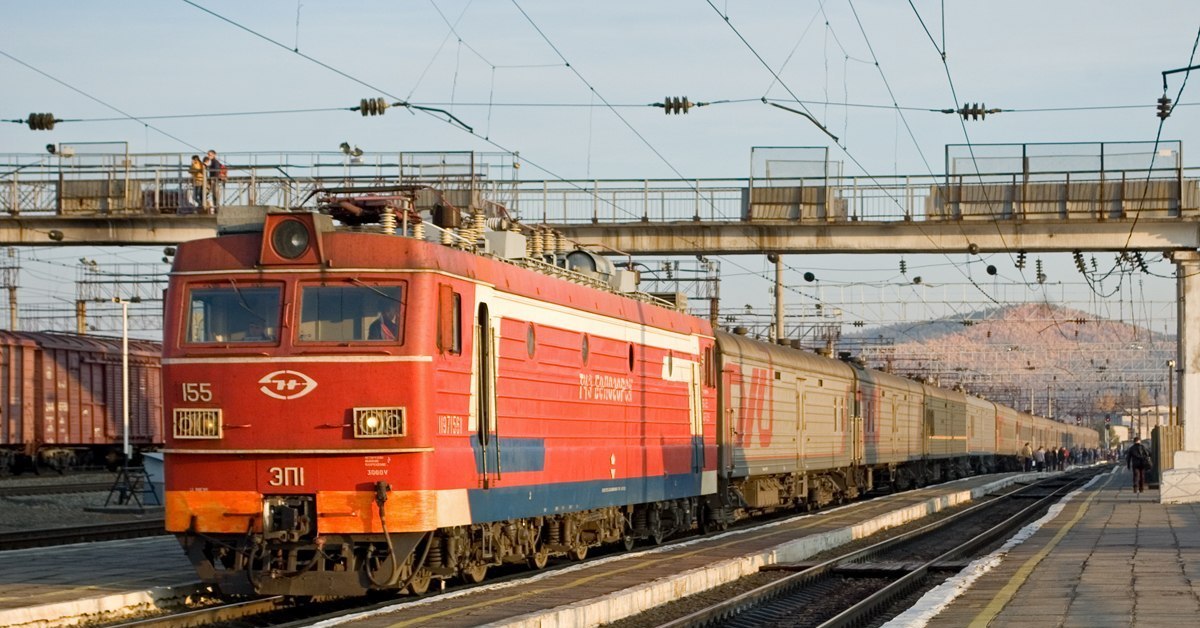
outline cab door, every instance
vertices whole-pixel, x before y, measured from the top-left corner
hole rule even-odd
[[[474,387],[476,390],[474,411],[477,418],[477,448],[479,459],[478,469],[480,476],[480,486],[485,489],[490,488],[500,481],[503,471],[501,467],[499,426],[495,410],[496,355],[495,346],[495,332],[490,320],[489,309],[486,303],[481,303],[478,308],[477,318],[474,328],[476,379]]]
[[[700,362],[692,362],[689,386],[689,402],[690,432],[692,448],[692,472],[698,474],[704,470],[704,438],[702,388],[703,381]]]

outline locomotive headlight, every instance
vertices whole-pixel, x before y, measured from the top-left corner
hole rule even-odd
[[[384,438],[401,437],[406,435],[405,414],[405,407],[374,407],[372,408],[353,408],[353,416],[354,438]]]
[[[274,249],[281,256],[287,259],[295,259],[299,257],[308,249],[310,238],[308,229],[299,220],[284,220],[277,225],[272,234],[271,241]]]

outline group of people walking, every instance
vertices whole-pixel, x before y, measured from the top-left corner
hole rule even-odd
[[[199,155],[192,155],[189,169],[193,187],[191,200],[196,208],[203,213],[214,213],[219,209],[222,187],[227,175],[227,170],[218,158],[215,150],[208,150],[203,160]]]
[[[1035,450],[1028,441],[1023,447],[1020,454],[1025,471],[1047,471],[1064,470],[1069,466],[1075,464],[1090,464],[1098,460],[1100,455],[1098,450],[1080,447],[1068,448],[1064,447],[1047,449],[1042,445]]]
[[[1020,454],[1024,471],[1045,471],[1064,470],[1071,464],[1088,464],[1101,460],[1100,450],[1078,447],[1069,449],[1065,447],[1047,449],[1041,446],[1034,450],[1028,441],[1022,448]],[[1132,471],[1133,477],[1132,487],[1135,493],[1144,492],[1146,487],[1146,472],[1153,468],[1152,457],[1149,450],[1141,441],[1140,437],[1135,437],[1132,443],[1124,453],[1125,465]],[[1102,459],[1109,460],[1107,455]]]

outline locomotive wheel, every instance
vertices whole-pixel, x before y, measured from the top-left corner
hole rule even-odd
[[[426,568],[421,568],[414,574],[405,590],[410,593],[417,595],[423,594],[427,592],[430,586],[432,579],[432,572]]]
[[[472,584],[476,584],[480,583],[486,578],[486,574],[488,570],[488,565],[484,564],[476,564],[462,570],[462,575],[465,581]]]
[[[549,557],[549,551],[545,547],[541,547],[528,558],[528,563],[531,568],[538,570],[542,569],[547,565]]]
[[[580,543],[580,544],[572,546],[568,553],[568,557],[573,560],[580,561],[584,560],[586,558],[588,551],[588,546],[585,544]]]
[[[653,529],[651,535],[651,539],[654,545],[661,545],[665,539],[665,533],[660,525],[656,525]]]
[[[637,539],[631,534],[629,534],[622,537],[622,543],[625,551],[631,551],[635,547]]]

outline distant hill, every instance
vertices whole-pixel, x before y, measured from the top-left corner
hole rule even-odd
[[[967,390],[1028,411],[1032,392],[1035,410],[1043,415],[1047,410],[1047,397],[1053,397],[1057,415],[1101,416],[1135,405],[1166,401],[1167,360],[1175,357],[1175,338],[1127,323],[1100,319],[1081,311],[1047,304],[1019,304],[975,312],[961,318],[885,326],[843,336],[838,347],[860,355],[874,368],[933,380],[944,386],[961,385]]]

